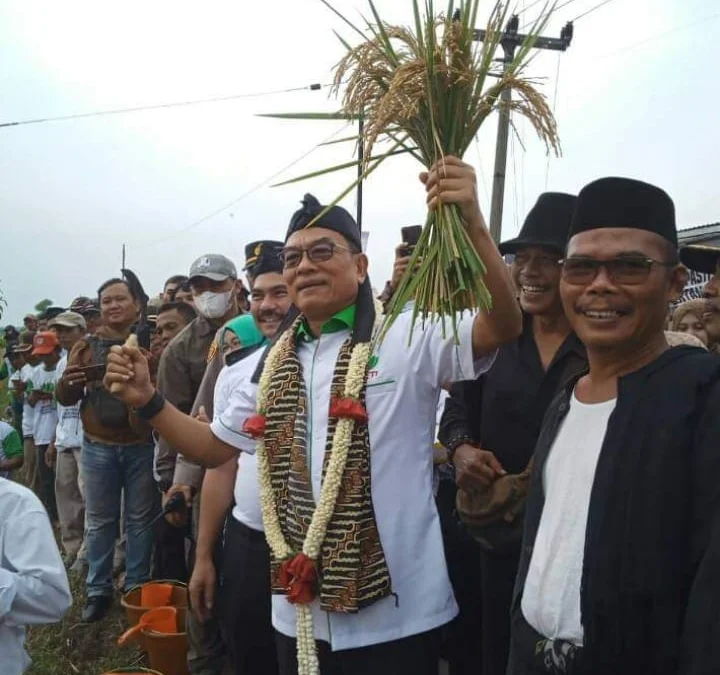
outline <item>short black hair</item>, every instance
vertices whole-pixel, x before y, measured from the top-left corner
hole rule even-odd
[[[189,303],[178,301],[165,303],[158,308],[157,312],[157,316],[165,312],[172,311],[176,311],[189,323],[195,319],[197,315],[196,310]]]
[[[189,280],[186,275],[179,274],[181,275],[174,275],[167,279],[164,284],[163,290],[170,284],[174,284],[181,285]]]
[[[125,286],[128,290],[133,300],[136,301],[139,299],[136,292],[130,284],[128,284],[126,280],[119,278],[112,278],[103,283],[98,289],[97,293],[99,300],[104,290],[113,285],[121,284]]]

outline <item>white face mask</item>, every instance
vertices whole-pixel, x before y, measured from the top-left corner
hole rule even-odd
[[[199,313],[206,318],[211,319],[216,319],[224,316],[228,311],[230,307],[232,295],[232,291],[228,291],[223,293],[216,293],[211,291],[207,291],[194,298],[194,303]]]

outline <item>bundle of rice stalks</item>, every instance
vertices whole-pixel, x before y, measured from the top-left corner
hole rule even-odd
[[[535,40],[550,16],[554,5],[547,3],[511,62],[498,74],[490,75],[509,14],[509,1],[497,0],[492,8],[483,43],[474,40],[480,0],[449,1],[444,13],[435,13],[433,0],[425,0],[423,13],[418,0],[413,0],[414,27],[392,26],[382,20],[372,0],[368,0],[374,21],[365,20],[365,32],[335,10],[327,0],[321,0],[362,39],[355,47],[338,35],[347,52],[335,69],[334,92],[342,97],[342,110],[332,115],[282,115],[286,117],[365,119],[363,135],[345,139],[363,145],[365,159],[360,180],[368,176],[389,156],[407,152],[429,168],[448,154],[462,158],[487,117],[502,105],[501,93],[509,88],[516,93],[509,104],[510,112],[527,117],[549,151],[560,152],[555,120],[546,99],[531,79],[523,75]],[[406,274],[395,293],[388,312],[388,324],[395,319],[409,299],[415,299],[415,319],[429,320],[451,321],[455,335],[457,318],[465,310],[489,310],[492,301],[484,282],[485,267],[473,247],[458,207],[443,204],[429,213]],[[287,181],[294,182],[357,164],[351,162]],[[356,186],[356,181],[332,203],[336,203]],[[377,144],[385,145],[383,153],[372,155]]]

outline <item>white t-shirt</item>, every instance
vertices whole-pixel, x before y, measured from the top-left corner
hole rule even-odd
[[[589,503],[597,465],[609,418],[615,407],[616,399],[591,405],[578,402],[573,391],[568,413],[561,425],[544,467],[543,482],[545,501],[525,584],[521,606],[524,617],[533,628],[547,638],[566,640],[580,646],[584,643],[580,612],[580,594]]]
[[[81,448],[83,439],[83,428],[80,416],[80,411],[81,401],[78,401],[74,406],[63,406],[58,401],[57,406],[58,423],[57,423],[55,444],[59,452],[73,448]],[[58,363],[55,371],[56,381],[60,381],[67,366],[67,356],[63,356]]]
[[[34,409],[33,432],[34,441],[36,445],[47,445],[55,439],[55,433],[58,421],[57,404],[55,397],[55,387],[57,379],[56,368],[48,371],[43,364],[36,367],[32,375],[32,391],[41,391],[53,396],[48,399],[41,399],[36,405]]]
[[[472,321],[467,318],[458,325],[459,345],[455,344],[450,328],[444,338],[439,324],[428,322],[423,332],[419,321],[410,346],[408,342],[412,308],[399,315],[372,357],[366,392],[371,452],[372,497],[377,525],[395,593],[353,614],[322,612],[316,599],[312,606],[315,637],[329,642],[334,650],[350,649],[395,640],[427,631],[448,623],[458,612],[448,576],[438,516],[433,495],[433,452],[437,406],[442,383],[476,378],[492,366],[494,355],[474,363],[472,351]],[[346,329],[309,341],[298,341],[297,354],[306,380],[308,422],[307,455],[310,459],[310,477],[315,500],[320,492],[327,432],[331,382],[338,352],[350,333]],[[245,420],[255,413],[257,386],[249,381],[260,356],[260,351],[238,363],[228,408],[213,420],[212,431],[221,440],[241,450],[254,454],[255,443],[240,432]],[[296,611],[283,595],[272,596],[273,626],[286,636],[295,636]],[[243,474],[246,458],[241,458],[238,474]]]
[[[35,368],[43,366],[32,366],[26,363],[20,370],[20,379],[26,386],[25,390],[23,407],[22,430],[24,438],[33,437],[33,430],[35,414],[34,408],[27,403],[28,397],[30,393],[32,384],[32,378]]]
[[[234,488],[234,499],[235,503],[232,510],[232,516],[241,523],[252,529],[260,531],[264,529],[260,504],[260,495],[257,471],[257,460],[254,454],[240,452],[237,459],[238,465]],[[239,381],[251,377],[257,365],[257,358],[248,357],[230,366],[224,367],[218,376],[214,391],[214,420],[224,414],[230,402],[234,388]]]

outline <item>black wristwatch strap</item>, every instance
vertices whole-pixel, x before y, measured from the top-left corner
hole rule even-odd
[[[455,452],[460,445],[467,444],[476,446],[477,444],[473,438],[465,434],[460,434],[450,438],[445,446],[448,453],[448,462],[452,463]]]
[[[154,417],[161,412],[165,404],[165,398],[157,389],[148,403],[141,407],[135,409],[135,413],[138,418],[142,420],[149,421]]]

